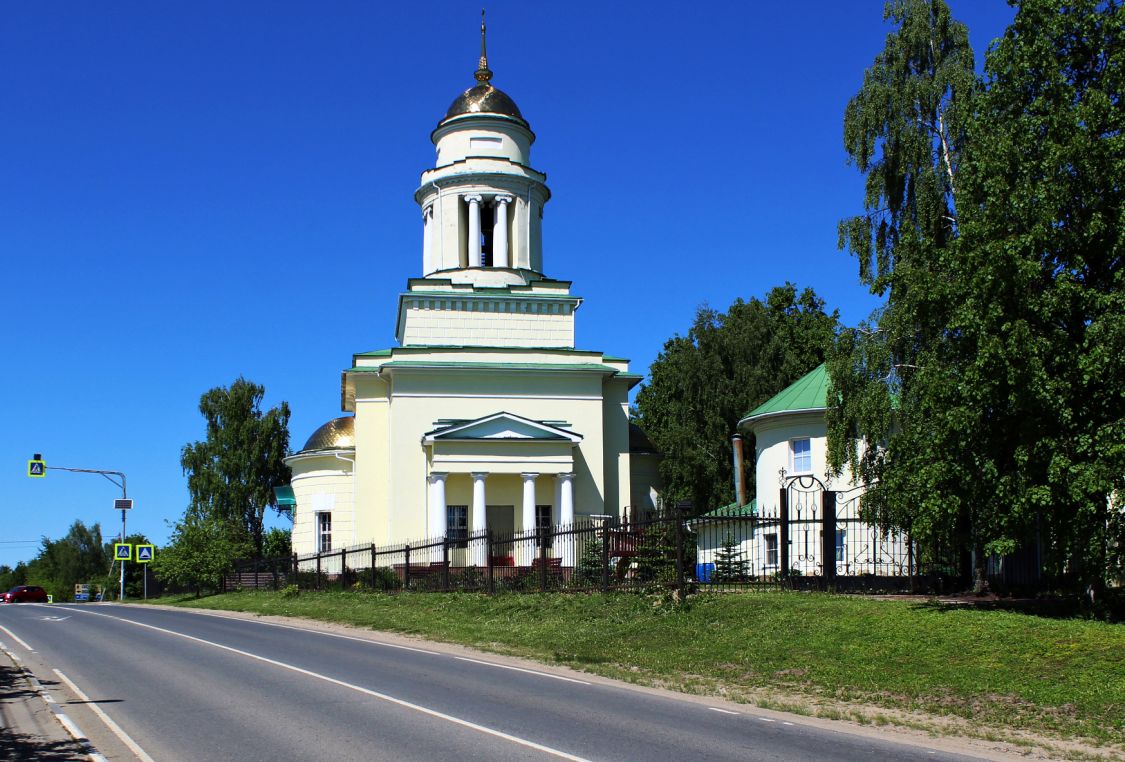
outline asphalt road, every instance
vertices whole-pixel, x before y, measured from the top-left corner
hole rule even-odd
[[[195,612],[134,606],[21,604],[0,606],[0,641],[36,672],[107,759],[202,760],[503,760],[546,759],[627,760],[970,760],[932,748],[895,742],[892,736],[857,735],[805,724],[801,719],[647,691],[571,673],[516,666],[500,658],[405,644],[370,633],[348,635]]]

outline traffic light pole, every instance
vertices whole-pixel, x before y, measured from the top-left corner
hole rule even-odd
[[[104,470],[73,468],[43,465],[44,469],[81,473],[100,474],[122,490],[122,499],[127,499],[126,476],[124,472]],[[121,561],[119,584],[119,600],[124,600],[125,568],[125,562]],[[125,543],[126,533],[126,509],[121,509],[122,519],[121,542]],[[120,483],[112,477],[120,477]],[[40,458],[37,454],[36,459]]]

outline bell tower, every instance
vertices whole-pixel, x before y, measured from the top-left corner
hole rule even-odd
[[[488,66],[484,17],[482,10],[480,58],[474,76],[476,84],[457,97],[430,136],[436,150],[435,167],[424,172],[414,197],[422,210],[423,232],[422,276],[483,285],[526,283],[543,273],[541,220],[544,206],[550,196],[545,175],[530,167],[530,152],[535,136],[512,98],[491,84],[493,73]]]

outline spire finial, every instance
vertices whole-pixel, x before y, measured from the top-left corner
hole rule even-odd
[[[486,36],[485,11],[482,7],[481,34],[481,53],[477,70],[474,75],[475,79],[482,84],[487,83],[491,80],[493,73],[488,67],[486,48]]]

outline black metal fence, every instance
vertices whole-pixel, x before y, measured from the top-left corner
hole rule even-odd
[[[839,501],[835,492],[784,489],[778,505],[763,509],[733,508],[688,519],[678,510],[642,521],[590,520],[567,525],[510,533],[479,532],[457,537],[438,537],[392,546],[356,545],[307,555],[240,562],[226,581],[226,588],[273,588],[324,589],[503,592],[640,590],[653,587],[731,589],[761,586],[878,591],[940,590],[950,583],[951,569],[932,553],[924,554],[906,534],[881,531],[861,521],[857,497]]]

